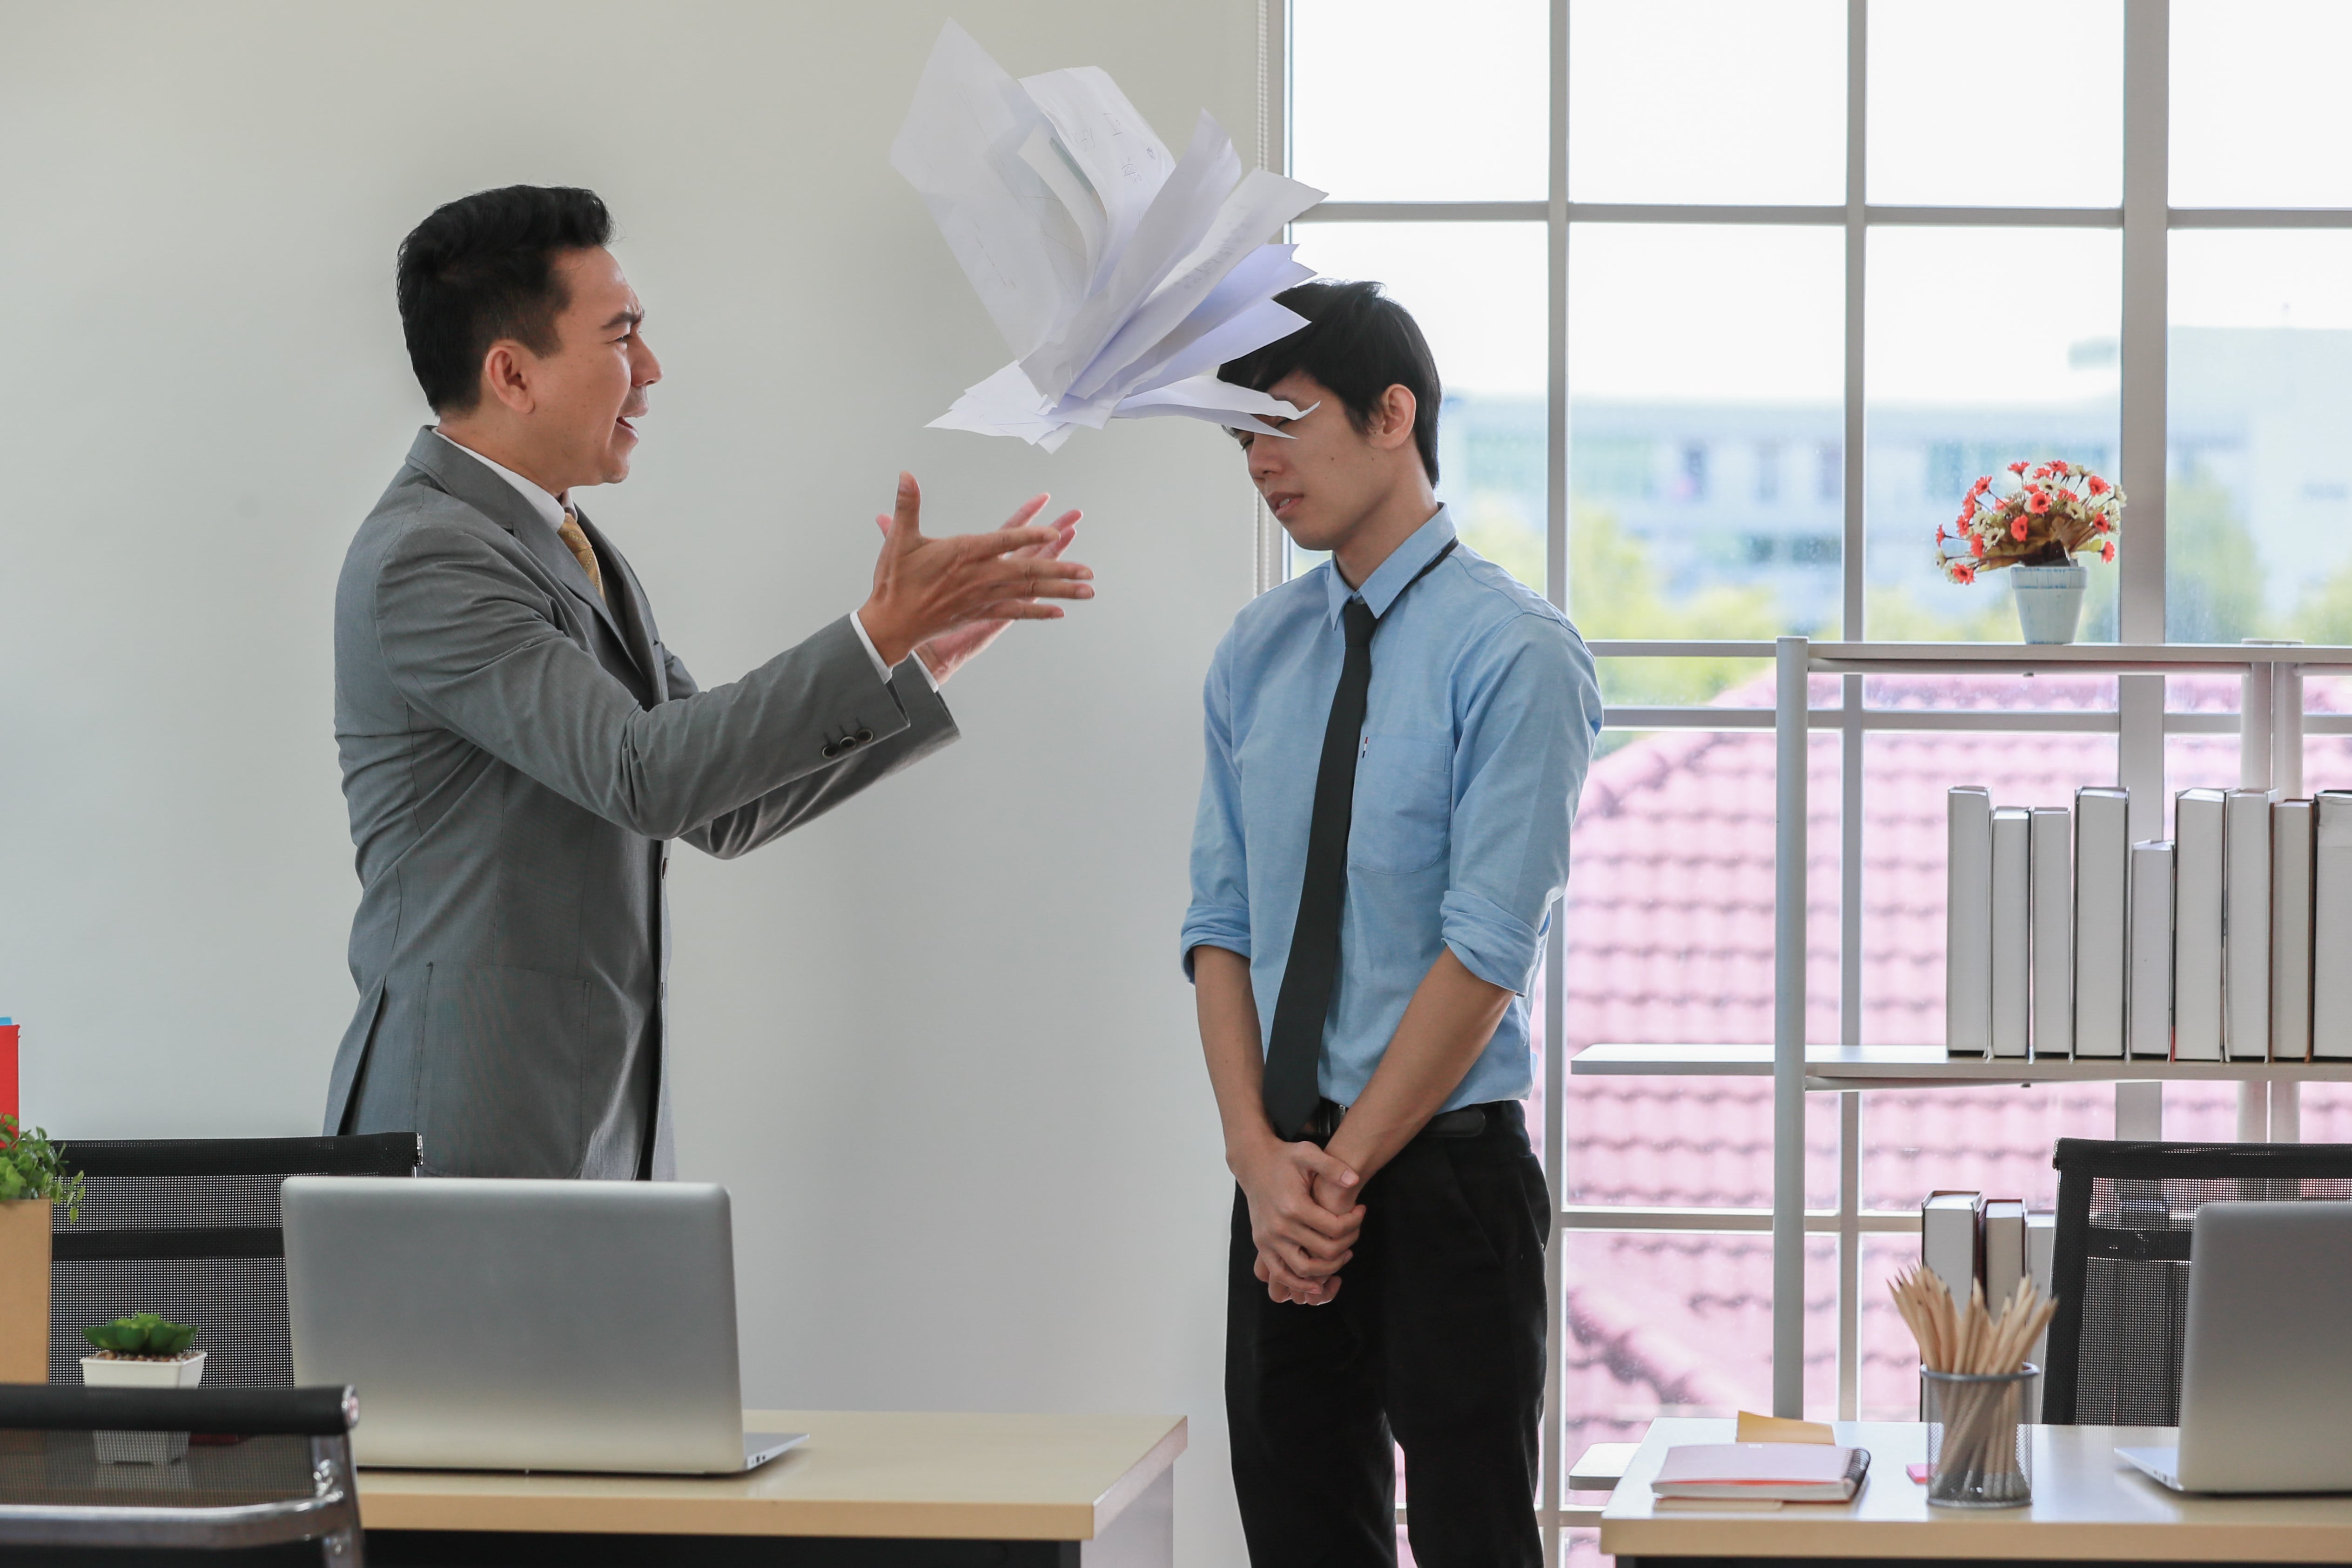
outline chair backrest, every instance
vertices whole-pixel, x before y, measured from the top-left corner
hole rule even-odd
[[[2179,1421],[2192,1222],[2200,1205],[2211,1201],[2352,1200],[2352,1145],[2125,1142],[2062,1139],[2053,1162],[2060,1176],[2053,1262],[2053,1290],[2059,1302],[2048,1333],[2042,1419],[2050,1424],[2176,1426]]]
[[[59,1205],[53,1216],[49,1374],[52,1384],[79,1384],[79,1359],[90,1352],[82,1329],[139,1310],[197,1325],[206,1387],[288,1387],[294,1384],[278,1188],[287,1176],[298,1174],[414,1176],[420,1163],[420,1140],[415,1133],[394,1132],[338,1137],[152,1141],[65,1141],[64,1163],[86,1178],[78,1223]]]
[[[200,1563],[228,1552],[231,1561],[363,1568],[364,1551],[348,1434],[359,1413],[349,1387],[210,1390],[0,1386],[0,1563],[49,1565],[79,1562]]]

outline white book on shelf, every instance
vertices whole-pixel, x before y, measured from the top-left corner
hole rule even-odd
[[[2031,1021],[2031,811],[2022,807],[1999,807],[1991,813],[1991,1055],[1998,1058],[2025,1058],[2029,1053]]]
[[[2174,867],[2174,845],[2168,840],[2140,841],[2131,846],[2129,898],[2130,909],[2127,962],[2126,1030],[2127,1054],[2134,1058],[2168,1059],[2171,1054]]]
[[[1922,1204],[1921,1230],[1921,1261],[1952,1291],[1956,1302],[1964,1304],[1979,1272],[1981,1240],[1980,1224],[1983,1201],[1979,1192],[1968,1190],[1941,1190],[1932,1193]]]
[[[2026,1217],[2027,1268],[2040,1300],[2047,1300],[2052,1296],[2054,1258],[2055,1215],[2052,1214],[2029,1214]],[[2025,1419],[2030,1423],[2039,1423],[2043,1379],[2036,1378],[2028,1389]],[[2044,1329],[2027,1355],[2029,1361],[2046,1371],[2048,1331]]]
[[[2224,1054],[2231,1059],[2265,1060],[2269,1055],[2273,951],[2271,938],[2272,807],[2274,796],[2268,791],[2242,789],[2227,792],[2224,801],[2222,901],[2222,1039]]]
[[[2322,791],[2315,798],[2315,891],[2313,933],[2312,1056],[2314,1059],[2352,1059],[2352,792]]]
[[[1982,1209],[1981,1276],[1988,1310],[1998,1318],[2001,1304],[2010,1299],[2029,1272],[2027,1214],[2023,1199],[1986,1199]]]
[[[2272,947],[2271,1060],[2305,1061],[2310,1058],[2313,979],[2314,803],[2307,799],[2276,801],[2272,811]]]
[[[1956,1304],[1965,1305],[1979,1273],[1982,1244],[1981,1217],[1983,1199],[1977,1191],[1942,1190],[1932,1192],[1921,1205],[1920,1256],[1922,1266],[1934,1274],[1951,1293]],[[1921,1380],[1923,1402],[1926,1379]]]
[[[2073,1053],[2079,1058],[2121,1058],[2126,1054],[2125,1038],[2129,856],[2128,791],[2116,786],[2080,788],[2075,795]]]
[[[1991,808],[1989,790],[1981,786],[1957,786],[1948,791],[1947,938],[1945,943],[1947,1005],[1946,1043],[1949,1055],[1985,1058],[1990,1050],[1992,910],[1991,905]]]
[[[2222,904],[2225,795],[2220,789],[2184,789],[2176,796],[2174,846],[2173,1058],[2180,1061],[2222,1059]]]
[[[2031,823],[2032,1052],[2036,1058],[2063,1058],[2073,1055],[2073,912],[2071,813],[2064,807],[2034,807]]]

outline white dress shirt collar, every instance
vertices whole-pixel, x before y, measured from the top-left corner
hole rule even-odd
[[[567,510],[562,501],[539,485],[449,437],[436,427],[433,433],[484,465],[513,488],[551,529],[560,532]]]

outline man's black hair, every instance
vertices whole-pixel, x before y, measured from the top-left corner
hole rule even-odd
[[[612,223],[602,199],[584,188],[515,185],[476,193],[438,207],[409,234],[399,247],[396,273],[398,304],[412,366],[428,402],[436,413],[464,413],[478,402],[482,363],[492,343],[511,338],[544,356],[561,347],[554,322],[570,301],[553,266],[556,252],[603,247],[611,239]]]
[[[1378,282],[1316,279],[1276,294],[1276,301],[1307,319],[1307,324],[1287,336],[1222,365],[1219,375],[1227,382],[1265,392],[1294,372],[1303,372],[1338,397],[1359,433],[1368,430],[1375,408],[1390,386],[1402,384],[1413,394],[1416,405],[1413,435],[1427,477],[1433,486],[1439,473],[1437,439],[1442,388],[1435,364],[1423,335],[1410,312],[1383,294]]]

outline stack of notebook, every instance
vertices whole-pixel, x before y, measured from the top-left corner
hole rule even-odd
[[[2128,793],[2116,787],[2079,789],[2073,808],[1996,806],[1979,785],[1948,792],[1947,1047],[1954,1056],[2288,1061],[2352,1058],[2352,967],[2315,965],[2314,952],[2352,952],[2352,792],[2328,791],[2305,801],[2255,790],[2182,790],[2175,800],[2173,838],[2131,842]]]

